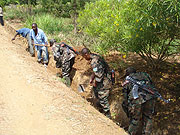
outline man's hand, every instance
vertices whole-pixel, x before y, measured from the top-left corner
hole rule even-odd
[[[90,85],[94,87],[96,87],[97,86],[97,82],[96,81],[92,81],[92,83],[90,80]]]
[[[95,76],[95,74],[93,72],[90,78],[90,82],[88,83],[92,84],[94,80]]]
[[[97,83],[95,79],[94,81],[95,77],[95,74],[93,72],[90,79],[90,82],[89,82],[91,86],[96,87],[97,85]]]

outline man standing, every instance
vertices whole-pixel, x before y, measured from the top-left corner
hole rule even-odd
[[[32,25],[32,29],[30,30],[30,34],[32,41],[33,39],[33,43],[35,46],[35,50],[37,51],[38,63],[41,63],[42,60],[44,62],[42,62],[46,67],[48,63],[48,51],[47,47],[48,43],[47,38],[43,31],[39,28],[38,28],[36,23],[33,23]],[[43,59],[42,57],[43,54]]]
[[[123,84],[123,93],[124,97],[123,106],[126,106],[127,108],[128,109],[124,111],[127,113],[130,120],[130,124],[128,130],[129,134],[132,135],[136,135],[137,133],[139,124],[141,120],[143,124],[142,135],[150,135],[152,130],[152,118],[154,110],[155,104],[155,96],[142,89],[143,88],[139,86],[147,86],[152,91],[156,91],[156,90],[149,75],[147,73],[143,72],[136,72],[136,69],[132,67],[130,67],[126,69],[126,73],[125,76],[126,78]]]
[[[50,47],[52,47],[52,51],[54,56],[54,60],[56,61],[56,67],[59,68],[61,67],[62,69],[62,74],[64,81],[65,79],[65,83],[69,88],[71,85],[70,73],[74,64],[75,58],[75,52],[77,55],[77,52],[71,47],[63,42],[59,43],[58,42],[57,44],[55,39],[51,39],[50,42]]]
[[[110,109],[108,100],[109,94],[111,87],[111,73],[108,65],[103,58],[96,54],[89,52],[91,51],[87,48],[83,48],[81,51],[82,56],[88,61],[90,61],[91,67],[93,71],[93,72],[90,79],[90,84],[93,85],[93,89],[95,96],[99,101],[100,107],[103,109],[99,111],[103,113],[103,114],[109,118],[111,118]]]
[[[15,39],[17,35],[21,35],[23,37],[27,39],[28,43],[28,48],[26,49],[30,54],[33,58],[35,54],[34,55],[34,51],[31,37],[30,36],[30,29],[28,28],[23,28],[15,31],[17,32],[16,35],[15,34],[14,38],[12,38],[12,41],[15,40]]]
[[[3,15],[3,10],[1,6],[0,7],[0,22],[2,26],[4,26]]]

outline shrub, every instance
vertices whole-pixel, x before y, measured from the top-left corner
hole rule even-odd
[[[4,16],[6,20],[20,19],[21,21],[25,21],[27,18],[28,14],[27,5],[26,6],[24,5],[8,5],[10,6],[6,6],[5,9],[5,15]]]
[[[180,2],[176,0],[113,0],[100,0],[94,3],[86,4],[85,10],[81,11],[78,21],[82,30],[86,33],[96,39],[96,43],[95,48],[104,53],[111,49],[128,52],[135,52],[138,54],[148,62],[154,65],[157,58],[159,62],[170,56],[179,52],[179,48],[178,43],[179,38],[180,10]]]

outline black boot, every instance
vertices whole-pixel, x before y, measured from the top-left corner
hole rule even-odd
[[[108,111],[103,114],[110,119],[111,119],[111,115],[110,111]]]

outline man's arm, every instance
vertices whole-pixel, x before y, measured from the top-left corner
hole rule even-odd
[[[42,39],[44,40],[45,44],[45,45],[49,45],[48,44],[47,38],[44,32],[42,30]]]
[[[90,84],[92,85],[93,82],[95,78],[95,76],[94,72],[93,72],[90,78]]]
[[[17,35],[21,35],[18,33],[16,33],[14,37],[13,36],[12,41],[15,40],[15,39]]]

